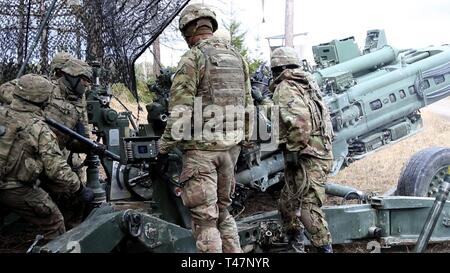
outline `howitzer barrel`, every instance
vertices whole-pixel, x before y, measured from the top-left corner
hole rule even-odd
[[[361,191],[354,188],[337,184],[333,183],[326,183],[325,186],[325,190],[326,194],[333,196],[336,196],[344,198],[348,200],[351,199],[362,199],[365,197],[365,193]]]
[[[47,117],[45,121],[46,123],[55,128],[61,132],[77,140],[86,145],[91,149],[92,149],[94,153],[100,153],[100,155],[105,156],[115,161],[120,161],[120,157],[117,155],[107,150],[102,150],[100,145],[97,143],[81,135],[67,127],[63,125],[51,118]]]
[[[357,58],[326,68],[313,73],[315,79],[320,86],[323,82],[323,79],[332,75],[338,72],[349,72],[353,74],[371,69],[388,64],[396,60],[398,51],[393,48],[389,46],[385,46],[385,47],[372,53],[367,54]]]
[[[397,66],[394,70],[385,71],[379,76],[365,80],[352,87],[345,92],[345,100],[349,105],[359,101],[361,102],[361,113],[366,112],[364,118],[359,121],[359,125],[344,128],[336,133],[336,139],[341,140],[345,140],[359,136],[386,125],[387,121],[392,121],[401,119],[419,109],[450,95],[450,86],[447,84],[437,85],[433,85],[426,89],[421,88],[421,79],[432,78],[436,76],[443,75],[450,71],[450,47],[446,46],[435,47],[425,51],[428,54],[421,54],[418,52],[417,56],[423,57],[430,54],[427,58],[419,60],[404,67]],[[359,111],[354,106],[344,109],[339,119],[343,122],[351,121]],[[391,94],[398,92],[403,89],[404,94],[408,93],[400,103],[389,103],[381,102]],[[376,105],[377,99],[379,100],[379,106]],[[340,120],[336,119],[335,123]]]
[[[263,191],[269,186],[270,186],[269,177],[270,176],[283,170],[284,168],[284,156],[280,153],[272,156],[264,160],[258,165],[252,167],[236,174],[236,182],[243,185],[259,188]]]
[[[379,77],[363,82],[352,88],[348,91],[349,101],[355,101],[360,97],[391,84],[395,84],[408,77],[412,77],[416,78],[420,72],[426,72],[426,71],[443,65],[444,66],[450,63],[450,47],[441,47],[441,52],[422,60],[419,62],[413,63],[404,68],[396,70]],[[427,102],[431,103],[430,101]]]

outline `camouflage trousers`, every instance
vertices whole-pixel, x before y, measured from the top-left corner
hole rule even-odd
[[[203,253],[211,252],[212,253],[242,253],[236,223],[232,215],[230,215],[227,208],[232,204],[231,196],[234,192],[235,184],[234,170],[240,151],[240,146],[236,146],[227,151],[216,151],[186,150],[183,156],[183,169],[180,177],[180,181],[185,183],[181,196],[184,205],[191,210],[193,235],[196,241],[197,251]]]
[[[12,211],[20,216],[30,223],[36,226],[38,232],[46,237],[44,239],[52,239],[64,233],[65,229],[63,216],[56,205],[45,191],[37,187],[22,187],[18,188],[0,190],[0,205]]]
[[[324,245],[331,244],[331,236],[325,216],[321,208],[325,197],[325,183],[331,168],[332,160],[324,160],[307,156],[300,158],[297,168],[290,165],[285,165],[285,185],[281,192],[279,203],[279,209],[282,219],[284,228],[286,233],[291,233],[302,230],[305,228],[311,236],[310,240],[314,246],[318,247]]]
[[[80,224],[83,220],[87,210],[85,203],[78,197],[73,194],[63,192],[63,189],[60,189],[57,184],[55,184],[45,176],[41,176],[41,187],[50,194],[51,199],[55,202],[58,207],[63,215],[66,229],[69,230],[75,227]],[[86,186],[86,167],[83,167],[83,160],[80,155],[75,153],[71,155],[69,150],[65,149],[61,152],[63,152],[64,156],[70,164],[73,170],[77,175],[82,183]],[[70,159],[70,155],[72,156]]]
[[[53,183],[47,176],[41,176],[40,179],[40,186],[44,191],[48,193],[51,199],[56,204],[63,216],[65,228],[69,230],[80,224],[84,218],[86,211],[86,205],[79,197],[72,193],[65,192],[66,188],[62,188],[57,184]]]

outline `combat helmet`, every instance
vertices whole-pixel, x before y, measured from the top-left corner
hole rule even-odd
[[[14,90],[14,96],[18,97],[24,100],[33,104],[41,104],[45,103],[49,99],[54,87],[52,83],[43,77],[35,74],[27,74],[19,78],[15,89]]]
[[[184,33],[186,29],[187,26],[191,23],[197,20],[204,18],[209,19],[212,25],[212,29],[214,33],[217,29],[218,27],[218,23],[217,21],[215,12],[213,11],[208,7],[202,4],[194,4],[187,6],[182,12],[179,19],[179,27],[180,31]],[[197,25],[198,28],[201,25]]]
[[[73,77],[81,77],[83,76],[88,79],[91,80],[93,75],[92,69],[88,64],[81,60],[73,58],[71,58],[67,61],[66,61],[61,69],[61,71]]]
[[[280,47],[275,49],[272,53],[271,58],[271,66],[272,70],[279,67],[294,66],[300,67],[302,65],[301,64],[297,55],[293,48],[287,47]]]
[[[50,66],[50,70],[53,72],[57,69],[62,69],[64,66],[66,62],[67,62],[72,58],[73,58],[70,53],[64,52],[60,52],[58,53],[57,53],[51,62]]]

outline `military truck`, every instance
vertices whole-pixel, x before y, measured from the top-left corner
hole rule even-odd
[[[86,159],[88,184],[96,192],[92,210],[83,223],[47,244],[30,248],[31,252],[107,252],[113,251],[178,252],[195,252],[195,245],[191,232],[189,211],[183,206],[180,197],[181,186],[178,180],[181,169],[181,152],[175,149],[166,161],[158,159],[157,141],[163,131],[167,117],[168,90],[163,85],[170,85],[170,74],[164,72],[159,86],[152,86],[158,98],[147,107],[148,113],[147,124],[136,124],[131,111],[118,112],[110,107],[112,92],[102,79],[103,71],[100,64],[94,62],[94,86],[86,96],[89,121],[98,140],[107,146],[107,152],[97,149],[96,143],[86,139],[48,119],[49,124],[94,147]],[[335,172],[383,146],[397,142],[419,131],[422,125],[419,109],[448,95],[449,84],[450,46],[444,46],[413,50],[397,50],[384,43],[384,31],[370,30],[364,52],[359,52],[352,39],[336,40],[313,48],[318,67],[312,68],[305,61],[305,69],[310,71],[321,89],[329,107],[335,133],[333,152],[335,156]],[[349,244],[365,240],[373,240],[383,248],[403,244],[415,244],[434,201],[433,197],[440,184],[444,184],[445,167],[449,165],[448,149],[432,148],[416,155],[407,166],[397,189],[397,195],[375,196],[343,185],[329,184],[326,188],[328,194],[348,199],[358,199],[360,204],[324,207],[335,244]],[[264,191],[283,183],[284,158],[276,147],[269,149],[261,138],[252,149],[243,149],[236,172],[238,191],[233,205],[238,211],[244,207],[246,194],[250,191]],[[239,218],[238,225],[241,242],[245,252],[282,251],[286,246],[277,211],[261,211],[249,216]],[[450,208],[446,204],[441,212],[431,220],[440,220],[430,241],[449,241],[447,216]],[[264,89],[271,80],[261,76],[262,68],[253,78],[254,95],[260,94],[271,96]],[[187,3],[181,1],[160,26],[161,31]],[[268,120],[258,113],[258,127],[270,127]],[[156,31],[141,48],[142,53],[160,33]],[[104,178],[99,175],[100,163],[105,171]]]

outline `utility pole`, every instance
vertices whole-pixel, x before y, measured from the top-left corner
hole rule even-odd
[[[160,41],[159,36],[153,43],[153,57],[154,55],[153,64],[153,73],[156,77],[160,75],[160,71],[161,67],[160,65],[161,61],[160,44]]]
[[[294,36],[294,0],[286,0],[285,21],[285,46],[288,47],[294,47],[294,42],[293,44]]]

